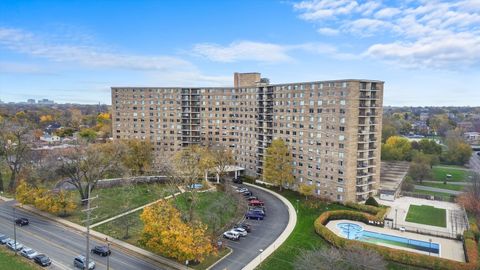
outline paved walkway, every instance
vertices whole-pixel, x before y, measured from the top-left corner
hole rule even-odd
[[[365,230],[379,233],[403,237],[410,239],[417,240],[439,244],[440,248],[440,254],[436,254],[409,248],[389,244],[379,243],[376,244],[389,247],[427,255],[440,257],[461,262],[465,262],[465,258],[463,246],[462,241],[448,239],[426,235],[408,232],[403,232],[396,230],[388,228],[384,228],[368,225],[360,222],[347,220],[335,220],[330,222],[325,226],[336,234],[341,237],[346,238],[341,232],[337,225],[339,223],[346,222],[356,224],[360,226]]]
[[[436,165],[435,168],[450,169],[458,170],[471,171],[470,169],[461,167],[452,167],[448,166]]]
[[[457,191],[445,189],[438,188],[426,186],[416,185],[414,185],[415,189],[423,190],[427,191],[438,192],[445,193],[453,195],[458,195],[464,193],[461,191]]]
[[[473,184],[470,182],[448,182],[448,181],[445,183],[453,185],[457,185],[468,186]],[[428,180],[424,180],[421,182],[426,183],[442,184],[445,182],[441,181]]]
[[[93,228],[103,224],[107,223],[124,216],[140,210],[146,207],[154,204],[160,201],[166,199],[164,200],[169,199],[175,196],[177,196],[185,192],[185,191],[182,187],[178,187],[178,189],[181,191],[174,194],[175,195],[170,195],[152,202],[133,209],[115,216],[99,222],[91,225],[90,227]]]

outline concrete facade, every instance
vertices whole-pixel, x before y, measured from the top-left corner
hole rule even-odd
[[[274,138],[281,138],[288,144],[293,159],[294,173],[297,183],[304,182],[315,186],[316,195],[340,201],[361,201],[376,193],[379,185],[380,171],[380,155],[383,91],[384,82],[369,80],[343,80],[280,84],[268,84],[268,80],[261,78],[259,73],[234,74],[235,87],[164,88],[160,87],[112,87],[113,129],[114,139],[135,138],[150,140],[154,145],[158,157],[167,157],[189,144],[218,145],[232,148],[238,166],[245,168],[245,174],[261,178],[265,150]]]

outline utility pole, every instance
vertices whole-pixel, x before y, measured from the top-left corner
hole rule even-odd
[[[14,247],[15,257],[17,254],[17,248],[16,231],[16,210],[15,205],[12,206],[13,212],[13,218],[14,234]]]
[[[87,231],[86,236],[86,255],[85,270],[89,270],[90,254],[90,226],[91,220],[93,220],[97,218],[95,217],[91,218],[91,211],[99,207],[97,206],[96,206],[92,208],[91,205],[91,201],[97,199],[98,195],[97,194],[94,198],[90,197],[91,191],[91,186],[89,182],[88,185],[88,197],[87,199],[83,199],[82,202],[86,201],[87,203],[87,208],[83,210],[82,211],[82,212],[86,212],[87,216],[87,217],[83,222],[87,223],[86,224]]]
[[[110,254],[107,254],[107,270],[111,269],[109,267],[109,260]],[[108,238],[105,239],[107,243],[107,250],[110,251],[110,241],[109,243]]]

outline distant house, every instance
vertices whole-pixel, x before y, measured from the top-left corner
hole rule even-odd
[[[465,132],[463,136],[464,136],[465,140],[470,144],[480,144],[480,133],[478,132]]]
[[[45,133],[52,134],[59,129],[63,128],[62,127],[61,124],[57,123],[51,123],[53,124],[49,124],[44,130]]]
[[[420,117],[419,115],[420,121],[426,121],[429,117],[429,113],[420,113]]]
[[[457,122],[457,127],[462,130],[468,132],[473,131],[474,127],[472,123],[473,122],[463,121],[458,123]]]
[[[54,135],[53,136],[47,133],[40,137],[40,141],[46,142],[49,143],[54,143],[62,141],[60,140],[62,139],[58,136]]]

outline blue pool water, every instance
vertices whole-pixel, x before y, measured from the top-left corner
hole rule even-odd
[[[375,243],[384,243],[403,247],[412,248],[418,250],[432,253],[439,254],[440,245],[437,243],[432,243],[424,241],[417,240],[396,236],[374,232],[364,230],[362,226],[356,224],[350,223],[338,223],[337,226],[340,230],[343,236],[349,239],[357,240],[366,242]]]

